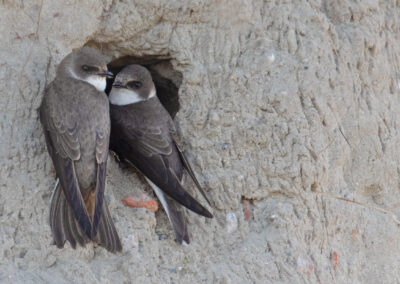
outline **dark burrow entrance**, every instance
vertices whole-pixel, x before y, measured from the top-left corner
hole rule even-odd
[[[116,75],[127,65],[138,64],[147,68],[151,73],[156,89],[158,97],[173,119],[180,108],[178,93],[182,80],[182,73],[179,72],[173,69],[170,59],[161,59],[154,56],[139,57],[129,56],[124,56],[126,57],[119,58],[113,61],[108,64],[108,69]],[[109,94],[114,79],[108,79],[107,84],[106,93]]]

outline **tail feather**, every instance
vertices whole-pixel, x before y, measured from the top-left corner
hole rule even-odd
[[[146,179],[153,189],[164,208],[166,212],[170,222],[174,230],[177,242],[181,244],[184,242],[188,245],[190,243],[184,209],[178,202],[171,198],[167,195],[163,193],[163,191],[147,178]]]
[[[62,215],[61,222],[62,220],[62,225],[64,229],[65,237],[70,243],[73,249],[74,248],[75,250],[76,246],[76,240],[73,235],[72,230],[73,232],[73,228],[71,226],[70,220],[71,218],[70,217],[74,218],[74,217],[69,215],[69,210],[68,210],[70,206],[64,202],[62,205],[62,209],[60,209]]]
[[[118,252],[122,251],[122,245],[114,224],[106,202],[103,202],[102,216],[99,223],[97,238],[96,239],[99,244],[104,247],[111,252]]]
[[[52,197],[50,211],[50,225],[53,235],[54,243],[57,247],[62,248],[66,240],[63,223],[63,215],[65,202],[62,200],[66,198],[62,196],[62,192],[59,183],[54,190]]]
[[[77,243],[81,246],[85,246],[85,244],[90,242],[90,240],[82,229],[78,222],[75,218],[72,208],[66,204],[67,212],[66,216],[65,217],[68,223],[65,229],[66,232],[69,232],[70,238],[66,240],[70,241],[72,247],[75,248],[75,244]]]
[[[75,217],[73,210],[69,204],[60,185],[58,185],[53,194],[50,210],[50,225],[53,235],[54,243],[57,247],[62,248],[67,240],[71,245],[75,250],[77,242],[80,246],[84,246],[91,241],[91,240],[82,229]],[[111,252],[122,251],[122,246],[116,230],[107,207],[106,203],[103,203],[103,210],[99,225],[99,231],[95,239],[99,244]]]
[[[69,205],[62,189],[60,185],[58,185],[55,190],[52,197],[50,213],[50,225],[53,235],[54,243],[61,249],[64,245],[66,240],[68,240],[73,248],[76,248],[76,244],[78,243],[82,246],[91,241],[82,230],[75,217],[72,209]]]
[[[181,244],[184,242],[187,244],[191,243],[190,242],[185,214],[185,210],[181,205],[171,198],[167,196],[165,196],[166,202],[168,205],[168,209],[169,213],[168,216],[174,230],[176,238],[176,241]]]

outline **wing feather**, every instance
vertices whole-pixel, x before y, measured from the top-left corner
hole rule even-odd
[[[124,149],[124,153],[118,153],[128,160],[140,171],[156,185],[168,195],[182,205],[198,214],[207,217],[212,218],[212,214],[189,194],[185,190],[180,182],[173,169],[169,166],[167,156],[172,154],[174,145],[165,138],[159,128],[138,129],[134,129],[126,125],[121,128],[126,138],[122,143],[121,147],[117,146],[114,150],[118,152]]]
[[[210,206],[211,206],[211,204],[204,190],[198,181],[198,180],[185,154],[185,152],[183,146],[180,140],[175,127],[172,120],[170,120],[169,123],[169,131],[173,141],[179,153],[182,162],[184,167],[189,174],[195,184],[197,188]]]
[[[166,117],[162,115],[159,120],[155,121],[153,116],[147,117],[146,115],[154,111],[154,105],[142,105],[139,103],[133,106],[125,107],[111,106],[111,113],[112,131],[111,140],[112,150],[135,166],[141,173],[151,181],[166,194],[179,203],[189,209],[203,216],[212,218],[212,214],[189,194],[186,191],[180,182],[181,174],[181,169],[180,162],[176,147],[163,120]],[[145,102],[148,104],[152,102]],[[162,113],[162,106],[160,105]]]
[[[156,128],[152,129],[127,129],[126,132],[131,142],[135,144],[135,148],[139,150],[142,154],[148,157],[155,155],[170,155],[172,152],[172,148],[168,141],[163,137],[162,132],[160,128]]]
[[[78,114],[74,108],[67,110],[60,102],[55,99],[60,91],[52,82],[46,91],[45,97],[40,108],[40,117],[45,133],[46,144],[54,165],[66,198],[74,213],[76,219],[82,228],[86,235],[93,239],[97,230],[98,223],[101,215],[105,183],[105,176],[106,162],[108,154],[109,124],[104,128],[106,130],[96,129],[96,153],[97,169],[95,213],[92,221],[90,218],[83,199],[76,174],[74,163],[80,160],[81,156],[81,147],[79,139],[80,124],[77,120]]]

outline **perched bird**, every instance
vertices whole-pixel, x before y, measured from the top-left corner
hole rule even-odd
[[[110,148],[120,157],[130,162],[143,174],[161,202],[175,231],[176,239],[179,243],[189,243],[189,238],[186,221],[183,209],[179,204],[184,206],[196,213],[212,219],[212,214],[188,193],[181,184],[184,170],[186,169],[203,195],[208,201],[195,176],[179,144],[177,133],[173,122],[169,114],[164,108],[156,95],[156,90],[149,71],[140,65],[129,65],[118,74],[113,84],[109,97],[110,105],[111,125]]]
[[[53,162],[59,182],[52,196],[50,214],[50,224],[55,244],[62,248],[67,239],[75,249],[77,243],[83,246],[91,240],[112,252],[123,250],[104,197],[104,194],[109,143],[110,125],[108,98],[104,92],[106,85],[106,78],[113,75],[107,69],[105,57],[97,50],[88,47],[84,47],[71,53],[64,58],[58,67],[55,79],[47,86],[40,110],[40,118],[44,131],[47,148]]]

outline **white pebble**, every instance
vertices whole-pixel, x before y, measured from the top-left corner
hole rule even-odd
[[[230,212],[226,214],[226,228],[228,233],[231,233],[237,230],[238,226],[238,222],[236,214],[232,212]]]
[[[272,53],[268,54],[267,56],[269,63],[273,63],[275,60],[275,55]]]

